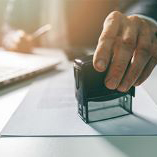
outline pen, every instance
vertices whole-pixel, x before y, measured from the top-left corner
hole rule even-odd
[[[32,35],[32,36],[34,40],[46,33],[51,30],[51,24],[47,24],[43,26],[36,30]]]

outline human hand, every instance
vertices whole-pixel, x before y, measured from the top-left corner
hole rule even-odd
[[[132,87],[130,86],[135,86],[139,85],[145,81],[151,73],[157,63],[157,38],[155,34],[157,30],[156,26],[141,18],[136,16],[126,16],[121,13],[117,11],[113,11],[115,12],[110,13],[106,19],[104,23],[103,30],[100,36],[96,50],[94,54],[93,61],[93,65],[96,70],[100,72],[104,72],[107,68],[108,70],[107,75],[105,81],[106,86],[110,89],[116,89],[122,92],[128,91]]]
[[[18,52],[31,53],[33,48],[33,39],[32,35],[27,34],[27,33],[22,30],[18,30],[16,31],[11,31],[4,35],[2,43],[3,48],[9,51],[14,51]]]
[[[30,34],[27,34],[25,31],[21,30],[10,30],[5,34],[3,38],[2,43],[3,48],[9,51],[14,51],[18,52],[31,53],[33,49],[35,40],[39,38],[41,36],[45,34],[49,31],[51,30],[51,24],[47,24],[45,25],[44,25],[37,29],[34,33]]]

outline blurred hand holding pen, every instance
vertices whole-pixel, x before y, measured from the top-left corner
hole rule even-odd
[[[49,31],[51,30],[51,25],[49,24],[47,24],[37,29],[34,33],[30,34],[27,33],[23,30],[12,30],[5,34],[3,38],[2,45],[5,50],[9,51],[13,51],[27,53],[32,53],[35,43],[36,40],[40,37],[45,34]]]

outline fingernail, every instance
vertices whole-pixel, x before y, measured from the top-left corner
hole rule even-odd
[[[125,85],[120,85],[122,86],[118,87],[118,91],[123,92],[127,92],[128,91],[128,87]]]
[[[105,80],[105,84],[107,88],[112,89],[116,89],[118,84],[118,81],[117,80],[112,78],[112,79],[109,80]]]
[[[96,63],[96,67],[99,69],[97,70],[104,71],[106,68],[105,64],[103,60],[98,60]]]

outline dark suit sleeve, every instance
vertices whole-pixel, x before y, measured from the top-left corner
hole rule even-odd
[[[140,14],[151,18],[157,21],[157,0],[140,0],[129,9],[128,9],[126,13],[127,15],[136,14]]]

